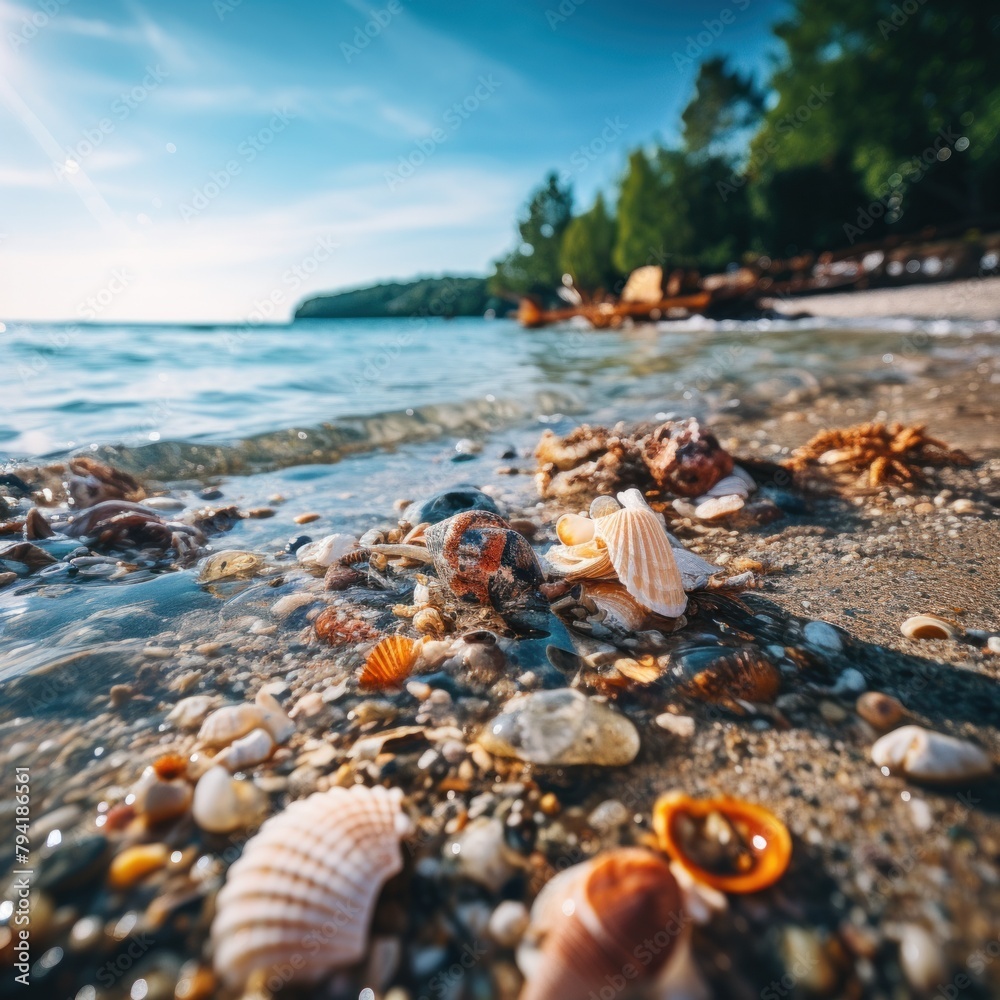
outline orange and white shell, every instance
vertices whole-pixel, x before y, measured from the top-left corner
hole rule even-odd
[[[674,952],[687,947],[682,894],[665,860],[641,848],[618,848],[559,873],[542,890],[532,907],[529,928],[517,953],[517,962],[526,979],[519,1000],[585,1000],[621,977],[650,980],[658,976]],[[648,961],[640,961],[643,943],[659,932],[664,938],[655,953],[647,947]]]
[[[662,517],[651,509],[638,489],[631,489],[617,494],[623,508],[595,519],[595,535],[598,540],[603,541],[617,577],[631,595],[645,607],[667,617],[680,617],[688,605],[681,574],[677,566]]]
[[[359,678],[359,684],[363,687],[375,689],[384,689],[399,686],[410,675],[416,660],[418,651],[417,644],[412,638],[400,635],[390,635],[379,642],[369,653],[363,670]]]
[[[355,786],[350,789],[336,787],[292,803],[283,812],[268,820],[247,844],[241,857],[233,864],[219,896],[211,933],[216,973],[233,989],[241,988],[255,971],[290,973],[296,982],[312,984],[331,971],[353,965],[366,955],[372,914],[384,883],[402,869],[401,838],[411,831],[410,821],[401,809],[401,790]]]

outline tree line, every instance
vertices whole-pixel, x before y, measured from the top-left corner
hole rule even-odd
[[[868,0],[793,0],[788,16],[773,29],[783,48],[782,58],[766,82],[740,73],[718,56],[700,63],[693,96],[681,116],[679,141],[671,145],[654,143],[632,150],[616,191],[598,194],[591,207],[575,213],[572,188],[553,172],[531,195],[517,223],[517,245],[497,262],[487,287],[494,295],[551,297],[567,274],[584,297],[595,298],[619,289],[627,273],[646,264],[714,271],[760,256],[780,257],[852,246],[897,233],[915,233],[928,227],[992,225],[1000,211],[1000,72],[1000,9],[986,0],[907,0],[889,5]]]

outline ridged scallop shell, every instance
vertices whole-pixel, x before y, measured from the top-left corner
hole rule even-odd
[[[412,638],[399,635],[391,635],[380,641],[369,654],[359,680],[360,685],[368,688],[381,689],[399,686],[411,672],[416,659],[415,642]]]
[[[653,824],[660,846],[698,882],[720,891],[730,893],[750,893],[769,887],[782,876],[789,865],[792,849],[791,837],[785,825],[767,809],[757,804],[729,798],[694,799],[681,792],[671,792],[660,797],[653,808]]]
[[[354,964],[366,954],[371,918],[383,884],[402,869],[401,839],[411,829],[400,805],[401,791],[357,786],[347,789],[336,787],[292,803],[283,812],[265,822],[230,869],[225,885],[218,894],[216,915],[211,929],[216,973],[232,988],[239,989],[256,970],[290,972],[296,982],[312,983],[336,969]]]
[[[680,890],[666,863],[654,854],[639,848],[618,848],[561,872],[542,889],[534,904],[525,941],[517,951],[517,961],[527,979],[518,1000],[585,1000],[620,980],[625,983],[626,966],[634,970],[628,980],[656,978],[673,954],[688,945],[682,931],[686,923]],[[643,942],[663,931],[664,945],[655,951],[647,946],[648,962],[638,961]]]
[[[918,781],[943,784],[966,780],[974,780],[987,777],[993,771],[993,762],[986,752],[973,743],[914,725],[907,725],[890,732],[878,739],[872,747],[871,756],[875,764],[892,772],[898,772]]]
[[[608,515],[615,512],[620,509],[622,505],[614,497],[607,495],[597,496],[592,502],[589,511],[591,519],[597,519]]]
[[[240,771],[258,764],[268,759],[274,751],[276,744],[270,733],[265,728],[256,728],[244,737],[236,740],[216,756],[215,761],[223,765],[231,772]]]
[[[686,610],[687,600],[682,581],[662,518],[649,507],[639,490],[631,489],[618,494],[622,509],[595,520],[597,537],[604,542],[618,579],[641,604],[666,617],[679,617]]]
[[[545,564],[551,573],[562,576],[571,581],[589,579],[608,579],[614,577],[615,571],[606,547],[602,541],[594,539],[581,544],[570,546],[560,544],[552,546],[544,557]]]

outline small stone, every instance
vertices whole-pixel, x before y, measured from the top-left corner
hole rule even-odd
[[[114,858],[109,868],[108,881],[113,888],[123,889],[131,887],[149,874],[163,867],[168,863],[171,853],[167,845],[159,843],[132,846],[127,848]]]
[[[503,822],[498,818],[481,817],[469,823],[459,835],[444,845],[444,857],[455,862],[460,872],[496,894],[517,870],[509,859],[510,850],[506,845]]]
[[[900,965],[907,980],[914,989],[921,992],[929,992],[949,978],[949,966],[943,951],[935,936],[922,926],[914,924],[904,924],[898,931]]]
[[[183,699],[177,703],[167,716],[167,721],[172,723],[180,729],[194,729],[199,727],[208,714],[218,705],[219,699],[213,695],[194,695]]]
[[[623,803],[616,799],[608,799],[601,803],[589,814],[587,821],[594,830],[605,833],[613,830],[623,825],[629,821],[629,813]]]
[[[479,743],[491,754],[519,759],[532,763],[552,765],[593,764],[608,766],[621,766],[635,760],[640,744],[638,731],[628,718],[599,701],[589,698],[576,689],[562,688],[515,696],[479,736]]]
[[[924,515],[933,513],[936,509],[933,503],[923,502],[915,505],[913,509],[916,514]]]
[[[695,718],[666,712],[656,716],[655,721],[656,725],[676,736],[683,739],[689,739],[694,736],[696,729]]]
[[[113,708],[119,709],[132,700],[135,693],[134,689],[128,684],[117,684],[112,686],[109,692],[109,702]]]
[[[493,940],[501,947],[512,948],[518,944],[529,924],[529,912],[526,906],[519,901],[511,900],[504,900],[498,905],[489,918],[488,931]]]
[[[295,523],[300,525],[310,523],[319,520],[321,516],[319,513],[313,512],[307,512],[296,515],[293,519]]]
[[[0,572],[0,588],[5,587],[15,582],[18,578],[18,575],[14,572],[9,571],[5,572]]]
[[[985,778],[993,772],[992,759],[976,744],[914,725],[907,725],[886,734],[873,745],[871,755],[873,762],[887,773],[897,772],[916,780],[940,784],[948,784]]]
[[[863,674],[855,668],[848,668],[842,671],[832,689],[833,693],[840,695],[857,695],[864,691],[867,686],[867,682]]]
[[[822,700],[819,705],[819,711],[824,720],[832,724],[837,724],[843,721],[847,716],[846,710],[836,702],[828,700]]]
[[[551,792],[544,793],[539,801],[539,809],[544,815],[551,816],[558,814],[561,809],[561,804],[555,794]]]
[[[977,504],[967,498],[960,498],[951,503],[951,509],[955,514],[964,515],[974,515],[980,513],[980,509]]]
[[[319,600],[318,596],[310,593],[299,592],[285,595],[277,600],[271,607],[272,614],[278,618],[285,618],[301,608],[314,604]]]
[[[260,507],[256,508],[252,508],[247,511],[247,517],[253,519],[263,519],[272,517],[275,515],[275,511],[269,507]]]
[[[844,646],[839,632],[835,627],[824,621],[810,621],[804,626],[803,633],[806,644],[816,649],[835,653],[839,653]]]
[[[991,636],[987,639],[986,646],[991,652],[1000,654],[1000,636]]]
[[[857,714],[876,729],[880,731],[886,731],[893,728],[901,721],[905,714],[904,706],[895,698],[881,692],[871,691],[860,696],[856,703]]]
[[[228,833],[253,825],[263,813],[266,806],[266,800],[263,794],[250,780],[235,780],[224,767],[217,765],[207,770],[200,778],[194,792],[192,814],[199,827],[212,833]]]

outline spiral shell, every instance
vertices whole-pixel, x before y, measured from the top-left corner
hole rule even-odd
[[[630,980],[656,978],[676,950],[684,945],[682,930],[686,923],[680,890],[666,863],[652,853],[638,848],[618,848],[561,872],[545,886],[533,905],[526,940],[518,950],[517,961],[527,979],[518,1000],[585,1000],[625,976]],[[662,932],[665,945],[654,953],[647,947],[648,961],[638,960],[645,941]]]
[[[622,509],[597,519],[594,526],[597,537],[604,542],[618,579],[642,605],[659,614],[676,618],[683,614],[687,604],[687,598],[662,518],[649,507],[639,490],[631,489],[618,494]]]
[[[256,970],[290,970],[295,982],[312,983],[333,970],[352,965],[365,955],[372,915],[383,884],[402,869],[401,839],[409,830],[409,821],[400,809],[401,791],[357,786],[347,789],[336,787],[292,803],[283,812],[265,822],[258,834],[249,840],[240,859],[233,864],[217,900],[217,909],[211,932],[216,973],[233,989],[239,989]]]
[[[735,799],[694,799],[681,792],[672,792],[660,797],[654,806],[653,823],[661,848],[681,865],[697,882],[723,892],[734,893],[756,892],[776,882],[786,872],[791,856],[792,844],[790,835],[784,824],[764,807]]]
[[[380,641],[369,654],[359,680],[360,685],[368,688],[381,689],[399,686],[411,672],[416,659],[416,644],[413,639],[399,635],[391,635]]]

